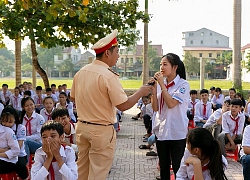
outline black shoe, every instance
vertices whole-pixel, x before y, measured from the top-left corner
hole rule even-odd
[[[153,151],[150,151],[146,153],[146,156],[158,156],[158,154],[157,153]]]
[[[138,120],[138,118],[134,117],[130,118],[134,120]]]

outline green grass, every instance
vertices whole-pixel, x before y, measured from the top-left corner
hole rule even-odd
[[[212,86],[219,87],[222,89],[228,90],[228,89],[232,87],[232,82],[227,80],[205,80],[204,85],[205,88],[208,89]],[[140,80],[121,80],[121,83],[125,90],[126,89],[137,89],[142,85],[142,81]],[[64,84],[64,83],[67,84],[68,88],[71,88],[72,83],[72,79],[58,79],[53,78],[49,79],[51,85],[53,83],[57,85]],[[5,83],[8,84],[10,89],[13,89],[15,86],[15,79],[13,78],[1,78],[0,83],[1,84]],[[190,85],[190,89],[200,89],[200,84],[199,80],[189,80]],[[243,82],[243,90],[250,90],[250,83],[248,82]],[[37,78],[37,85],[44,87],[44,86],[43,82],[41,78]],[[28,82],[32,82],[32,79],[30,78],[24,78],[23,77],[22,82],[26,81]]]

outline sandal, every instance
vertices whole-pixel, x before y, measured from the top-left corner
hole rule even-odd
[[[143,141],[144,142],[148,142],[148,138],[144,138]]]
[[[144,145],[140,145],[139,148],[142,149],[150,149],[150,147],[147,147],[149,146],[142,144]]]
[[[146,156],[158,156],[158,154],[157,153],[153,151],[150,151],[146,153]]]

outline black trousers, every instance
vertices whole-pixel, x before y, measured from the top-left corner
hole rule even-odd
[[[181,160],[183,156],[185,150],[186,144],[186,139],[183,139],[179,140],[169,140],[159,141],[158,139],[156,143],[158,156],[159,157],[160,171],[161,180],[170,180],[170,166],[172,161],[172,166],[175,176],[180,166]]]
[[[15,171],[15,165],[16,164],[12,163],[2,160],[0,160],[0,174],[4,174],[13,173],[11,172]]]
[[[28,176],[29,175],[28,170],[26,166],[27,162],[27,156],[23,156],[25,157],[18,157],[18,161],[15,166],[15,171],[21,179],[26,179]]]
[[[144,124],[147,131],[147,134],[151,134],[152,128],[152,122],[151,117],[147,114],[146,113],[143,117]]]

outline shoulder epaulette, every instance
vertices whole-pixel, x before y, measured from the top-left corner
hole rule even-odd
[[[111,69],[112,68],[109,68],[107,69],[116,75],[119,76],[119,74]]]

